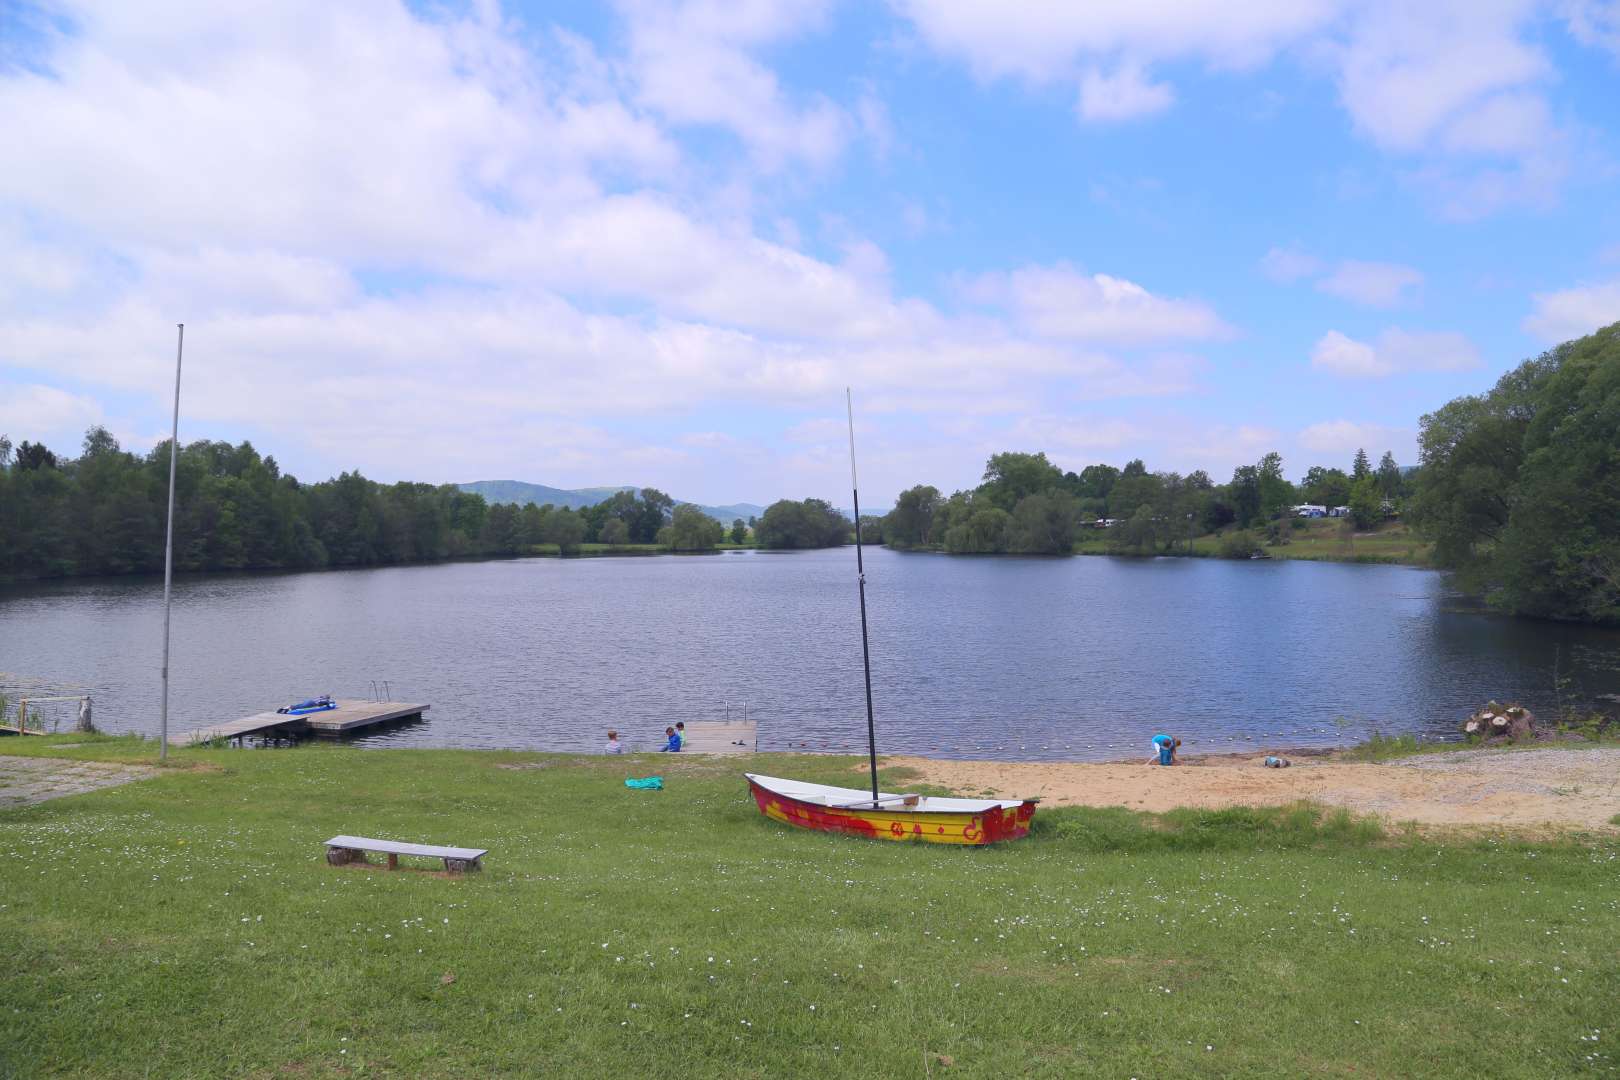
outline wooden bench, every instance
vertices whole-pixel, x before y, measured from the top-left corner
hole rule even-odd
[[[387,866],[390,871],[398,868],[398,856],[404,855],[443,859],[445,871],[460,873],[481,871],[481,859],[488,850],[407,843],[342,835],[327,840],[327,861],[332,865],[342,865],[357,861],[366,861],[365,852],[379,852],[387,855]]]

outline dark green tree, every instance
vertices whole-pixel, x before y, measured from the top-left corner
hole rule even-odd
[[[809,498],[800,502],[781,500],[768,507],[755,530],[756,542],[761,548],[778,549],[815,548],[838,546],[848,541],[852,526],[848,520],[824,500]]]
[[[1404,495],[1404,479],[1399,466],[1396,462],[1392,452],[1386,450],[1381,459],[1375,475],[1380,492],[1385,499],[1395,501]]]
[[[1240,466],[1235,469],[1228,491],[1236,522],[1240,529],[1247,529],[1251,523],[1261,516],[1261,495],[1259,469],[1255,466]]]
[[[1353,461],[1353,465],[1350,476],[1353,483],[1358,482],[1368,477],[1372,472],[1368,456],[1364,448],[1358,448]]]
[[[585,531],[585,523],[582,517],[572,510],[564,508],[555,510],[547,516],[544,528],[545,542],[556,545],[559,549],[559,553],[564,556],[577,554],[584,539]]]
[[[935,514],[941,503],[941,493],[933,486],[919,485],[900,494],[892,511],[886,516],[883,534],[885,543],[896,548],[918,548],[934,543],[933,529]]]
[[[671,550],[680,552],[713,551],[724,538],[724,526],[694,505],[684,504],[674,508],[671,522],[668,527],[666,544]]]
[[[1079,504],[1076,498],[1060,490],[1044,494],[1030,494],[1020,500],[1006,524],[1005,543],[1006,549],[1013,552],[1043,554],[1067,554],[1072,552],[1079,528]]]
[[[1062,471],[1049,462],[1044,452],[1036,453],[1005,452],[992,455],[987,462],[979,494],[992,505],[1009,512],[1025,497],[1061,487],[1063,476]]]

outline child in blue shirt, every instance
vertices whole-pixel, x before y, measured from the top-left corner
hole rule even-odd
[[[1176,764],[1176,750],[1180,744],[1180,740],[1166,734],[1156,734],[1151,741],[1156,758],[1150,758],[1149,764],[1156,763],[1163,766],[1168,766]]]
[[[666,727],[666,731],[667,743],[664,747],[660,748],[660,752],[679,752],[682,748],[682,744],[680,736],[673,727]]]

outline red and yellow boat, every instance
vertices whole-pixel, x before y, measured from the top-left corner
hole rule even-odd
[[[888,794],[829,786],[755,774],[744,773],[761,812],[770,819],[812,830],[858,835],[887,840],[967,845],[982,845],[1026,836],[1036,807],[1035,800],[996,800],[949,798],[911,794]]]

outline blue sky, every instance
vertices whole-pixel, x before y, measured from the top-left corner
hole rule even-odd
[[[1620,4],[1612,0],[1437,0],[1423,5],[1339,0],[1167,0],[1035,6],[1018,13],[987,0],[410,5],[378,0],[339,4],[0,3],[0,104],[13,148],[0,185],[0,431],[70,451],[91,422],[142,450],[166,433],[175,322],[188,323],[183,438],[249,439],[306,480],[355,467],[380,480],[515,478],[566,486],[640,482],[709,502],[817,495],[844,502],[843,386],[854,386],[868,503],[915,483],[969,487],[995,449],[1044,449],[1065,468],[1142,457],[1155,469],[1229,471],[1275,448],[1295,477],[1311,464],[1345,464],[1358,446],[1414,461],[1418,416],[1556,342],[1620,319]]]

